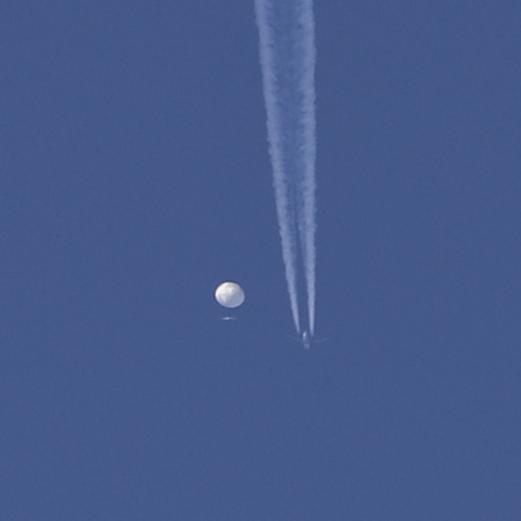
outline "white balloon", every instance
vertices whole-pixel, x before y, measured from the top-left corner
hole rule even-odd
[[[245,295],[243,290],[240,285],[234,282],[228,281],[222,283],[216,288],[215,293],[215,298],[219,304],[225,307],[230,308],[235,308],[240,306],[244,303],[245,299]]]

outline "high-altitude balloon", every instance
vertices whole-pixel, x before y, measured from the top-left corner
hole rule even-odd
[[[240,285],[234,282],[229,281],[221,283],[216,289],[215,292],[215,298],[219,304],[227,308],[235,308],[240,306],[244,303],[245,299],[245,295],[243,290]]]

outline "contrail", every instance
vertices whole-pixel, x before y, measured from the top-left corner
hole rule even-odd
[[[313,0],[254,0],[260,43],[260,56],[266,109],[269,147],[273,171],[277,211],[288,290],[295,329],[300,332],[299,300],[297,288],[298,254],[300,249],[307,296],[307,310],[310,335],[314,333],[315,311],[315,269],[316,263],[315,234],[315,167],[316,147],[315,96],[314,80],[315,58]]]

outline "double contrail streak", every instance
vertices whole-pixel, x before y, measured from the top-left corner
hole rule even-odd
[[[273,171],[276,204],[287,284],[293,320],[297,333],[301,332],[298,291],[299,265],[303,270],[303,278],[306,285],[308,325],[304,330],[313,335],[315,318],[315,276],[316,258],[315,237],[316,223],[315,180],[316,139],[314,78],[315,58],[313,0],[254,0],[260,43],[260,57],[266,110],[269,148]]]

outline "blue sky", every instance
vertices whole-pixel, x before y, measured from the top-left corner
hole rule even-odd
[[[70,1],[37,2],[5,0],[0,8],[2,79],[0,139],[2,271],[0,278],[0,517],[6,521],[223,520],[349,520],[364,521],[517,520],[521,510],[520,491],[520,211],[520,4],[512,1],[368,2],[316,2],[318,155],[318,271],[317,334],[328,339],[307,352],[294,340],[281,258],[267,146],[253,1],[102,2]],[[237,321],[224,322],[212,296],[214,285],[228,277],[242,282],[248,296]]]

